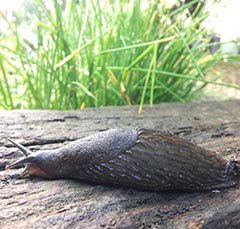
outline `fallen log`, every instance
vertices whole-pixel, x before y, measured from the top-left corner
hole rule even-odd
[[[90,184],[68,179],[62,180],[50,180],[38,177],[19,178],[20,170],[4,170],[5,166],[23,156],[7,139],[8,137],[24,145],[33,151],[57,148],[72,141],[100,131],[118,127],[130,128],[142,127],[160,130],[167,132],[197,144],[204,148],[217,151],[223,158],[229,158],[240,153],[240,100],[231,100],[233,101],[190,103],[185,104],[173,103],[167,103],[144,108],[142,114],[138,115],[138,107],[113,107],[95,108],[73,111],[54,111],[34,110],[4,111],[0,112],[0,222],[1,228],[138,228],[240,228],[240,195],[239,186],[213,192],[196,192],[192,193],[166,192],[162,193],[144,192],[132,189],[122,189]]]

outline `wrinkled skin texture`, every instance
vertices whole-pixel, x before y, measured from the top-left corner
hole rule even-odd
[[[66,146],[59,149],[34,153],[16,163],[18,165],[27,165],[25,172],[34,175],[52,178],[71,178],[83,181],[120,187],[133,188],[150,191],[162,191],[166,190],[181,191],[208,190],[224,188],[237,184],[237,176],[239,172],[239,165],[234,161],[228,162],[219,156],[214,152],[208,151],[196,145],[183,140],[158,131],[137,128],[137,130],[121,129],[114,129],[98,133],[76,141]],[[14,162],[9,168],[15,168]]]

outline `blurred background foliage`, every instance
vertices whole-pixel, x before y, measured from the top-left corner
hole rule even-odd
[[[206,77],[206,73],[213,65],[221,60],[240,60],[238,55],[223,55],[218,49],[220,44],[215,34],[202,25],[208,16],[204,2],[193,0],[170,5],[165,1],[151,1],[129,0],[116,1],[86,0],[51,1],[33,0],[21,1],[21,8],[13,11],[1,11],[1,19],[0,48],[0,108],[5,109],[81,109],[87,107],[95,107],[113,105],[126,105],[139,104],[141,112],[143,104],[154,104],[169,101],[188,101],[200,96],[203,88],[210,84],[214,84],[239,89],[240,86],[217,81],[219,76]]]

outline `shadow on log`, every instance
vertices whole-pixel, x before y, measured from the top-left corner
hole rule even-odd
[[[35,177],[30,177],[23,179],[18,178],[19,170],[4,170],[5,166],[23,155],[5,139],[10,138],[26,146],[33,151],[58,148],[72,141],[109,128],[124,127],[144,127],[168,132],[197,144],[204,148],[217,151],[225,158],[229,158],[240,153],[240,100],[232,100],[234,101],[218,102],[190,103],[186,104],[168,103],[145,108],[142,114],[138,115],[138,107],[110,107],[95,109],[87,109],[80,111],[18,111],[0,112],[0,145],[0,189],[0,228],[7,228],[143,228],[240,228],[240,195],[239,186],[214,192],[192,193],[164,193],[144,192],[131,189],[123,189],[106,187],[99,185],[92,185],[72,180],[51,180]]]

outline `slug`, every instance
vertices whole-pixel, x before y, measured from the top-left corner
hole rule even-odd
[[[39,151],[33,153],[23,146],[10,140],[15,145],[24,153],[25,157],[5,167],[8,169],[18,168],[20,166],[25,166],[23,175],[27,174],[49,178],[69,178],[76,179],[87,182],[118,187],[139,189],[149,191],[164,191],[168,190],[177,191],[200,191],[226,188],[237,184],[240,171],[240,165],[239,161],[235,159],[227,161],[219,156],[214,152],[206,150],[194,144],[179,138],[167,134],[162,132],[148,129],[139,128],[134,130],[128,129],[112,129],[95,134],[75,141],[68,145],[58,149],[43,151]]]

